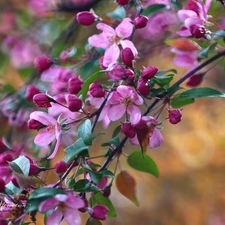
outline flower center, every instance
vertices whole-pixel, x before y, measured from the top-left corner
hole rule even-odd
[[[125,108],[130,108],[131,107],[133,103],[130,96],[121,100],[121,104],[123,104],[127,107]]]
[[[48,124],[47,131],[52,133],[55,132],[55,125],[50,124],[49,126]]]

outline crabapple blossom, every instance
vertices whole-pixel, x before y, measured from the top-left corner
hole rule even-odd
[[[143,104],[143,100],[141,96],[139,96],[136,92],[131,89],[133,88],[123,85],[121,85],[117,87],[116,91],[112,92],[109,97],[108,101],[109,102],[107,103],[112,105],[108,112],[108,116],[111,121],[115,121],[119,119],[126,113],[130,114],[130,122],[133,124],[137,124],[141,118],[141,113],[140,108],[136,105],[141,105]]]
[[[191,87],[195,87],[201,84],[203,80],[206,73],[197,73],[193,75],[187,79],[186,84],[187,85]]]
[[[182,118],[182,111],[179,109],[176,109],[172,110],[168,110],[169,114],[168,117],[169,115],[169,120],[171,124],[176,124],[180,122]]]
[[[92,12],[86,11],[81,12],[77,13],[76,17],[78,22],[82,25],[84,26],[88,26],[92,25],[95,21],[96,17]]]
[[[105,205],[97,204],[99,205],[96,205],[92,208],[88,208],[87,210],[91,216],[92,217],[96,219],[102,220],[106,220],[107,216],[107,214],[109,210]]]
[[[39,207],[39,211],[43,213],[53,209],[53,210],[48,216],[46,221],[46,225],[50,225],[54,224],[55,225],[59,225],[62,219],[64,218],[69,225],[80,225],[81,221],[81,219],[77,211],[76,210],[85,206],[84,202],[81,198],[70,195],[62,194],[58,194],[51,198],[46,200],[41,203]]]

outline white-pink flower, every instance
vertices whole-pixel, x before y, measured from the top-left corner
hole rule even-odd
[[[108,111],[108,116],[111,121],[115,121],[119,119],[127,112],[130,116],[130,122],[133,124],[137,124],[141,118],[141,111],[139,107],[136,105],[141,105],[143,104],[143,100],[141,96],[136,93],[138,92],[133,91],[132,88],[124,85],[121,85],[117,87],[116,91],[115,91],[111,93],[108,100],[108,104],[111,104],[112,106]]]
[[[118,45],[121,44],[123,49],[127,47],[131,49],[135,57],[137,54],[137,50],[133,43],[129,40],[123,40],[126,38],[130,37],[132,33],[133,29],[133,26],[131,22],[132,20],[129,18],[125,18],[115,29],[103,23],[101,23],[97,24],[97,29],[102,30],[102,33],[91,36],[88,40],[90,45],[91,45],[98,48],[102,48],[106,49],[104,56],[103,63],[104,67],[108,67],[111,65],[116,63],[118,58],[120,54],[120,50]]]
[[[50,115],[44,112],[40,111],[35,111],[30,114],[30,119],[36,120],[37,121],[41,123],[45,126],[47,126],[35,137],[34,142],[34,143],[40,146],[46,146],[48,145],[56,139],[56,144],[53,153],[47,158],[49,159],[53,158],[56,154],[60,144],[60,139],[61,127],[57,120]]]
[[[63,215],[65,219],[69,225],[78,225],[81,223],[81,219],[77,211],[76,212],[77,209],[85,207],[84,201],[81,198],[73,196],[69,196],[65,194],[58,194],[52,198],[51,198],[44,201],[40,204],[39,209],[40,212],[46,212],[50,210],[54,209],[48,217],[46,223],[46,225],[59,225],[63,218]]]

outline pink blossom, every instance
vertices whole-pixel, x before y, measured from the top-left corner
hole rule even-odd
[[[46,146],[48,145],[56,139],[56,144],[53,153],[47,158],[49,159],[53,158],[56,154],[60,144],[60,138],[61,128],[59,123],[50,115],[44,112],[39,111],[35,111],[30,114],[30,119],[33,119],[40,122],[41,123],[46,126],[35,138],[34,141],[34,143],[40,146]]]
[[[120,49],[118,45],[121,44],[123,49],[127,47],[131,49],[135,57],[137,54],[137,50],[134,45],[130,40],[123,40],[129,37],[132,33],[133,29],[133,25],[131,23],[131,19],[129,18],[125,18],[115,29],[115,30],[111,27],[103,23],[101,23],[97,24],[97,28],[102,31],[102,33],[91,36],[88,40],[91,45],[98,48],[104,48],[106,49],[103,60],[103,66],[108,67],[112,64],[116,63],[118,58],[119,58],[120,53]]]
[[[137,124],[141,118],[141,112],[138,106],[135,105],[141,105],[143,104],[143,100],[141,96],[139,95],[129,87],[124,85],[121,85],[117,87],[117,90],[111,93],[108,100],[108,104],[110,104],[113,106],[109,109],[108,114],[108,116],[111,121],[115,121],[119,119],[127,112],[130,116],[130,122],[133,124]]]
[[[76,209],[82,208],[85,206],[84,202],[81,198],[73,196],[69,196],[65,194],[58,194],[52,198],[51,198],[44,201],[40,204],[39,209],[40,212],[46,212],[50,210],[54,209],[47,218],[46,225],[52,225],[52,224],[56,225],[60,224],[60,223],[63,218],[64,217],[68,224],[71,225],[78,225],[81,223],[81,219]]]

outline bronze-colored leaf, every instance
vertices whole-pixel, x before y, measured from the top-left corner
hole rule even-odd
[[[166,44],[171,46],[177,49],[184,51],[196,51],[201,49],[201,47],[195,42],[190,40],[182,39],[177,39],[175,40],[166,40],[165,42]]]

